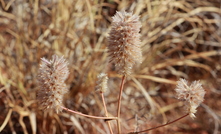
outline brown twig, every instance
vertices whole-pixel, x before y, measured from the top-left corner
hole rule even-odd
[[[126,75],[125,77],[125,74],[122,78],[121,84],[120,87],[120,91],[118,101],[117,115],[118,120],[117,121],[118,130],[118,134],[122,133],[121,132],[120,118],[120,113],[121,107],[120,109],[121,105],[121,101],[122,93],[124,85]]]
[[[155,127],[144,130],[137,132],[131,132],[127,134],[136,134],[149,131],[152,130],[162,127],[169,125],[177,121],[182,119],[183,118],[184,118],[189,115],[189,114],[190,113],[186,114],[183,116],[179,118],[165,124]]]
[[[89,115],[85,114],[75,111],[72,110],[62,106],[60,106],[61,108],[69,112],[80,115],[86,117],[90,118],[99,119],[112,120],[117,120],[117,117],[102,117]]]
[[[101,92],[102,101],[104,106],[105,114],[107,118],[108,116],[108,114],[106,106],[103,92]],[[107,121],[108,126],[111,133],[112,134],[113,134],[113,130],[112,129],[109,121]]]

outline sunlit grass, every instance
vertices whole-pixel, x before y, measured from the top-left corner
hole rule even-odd
[[[6,1],[0,0],[0,19],[0,124],[2,132],[43,133],[97,133],[106,134],[108,131],[108,125],[102,120],[95,120],[82,117],[65,112],[58,114],[51,112],[43,112],[39,110],[36,101],[36,92],[39,87],[37,83],[37,74],[41,57],[49,58],[54,54],[64,57],[69,63],[70,74],[66,82],[68,86],[70,93],[65,96],[64,106],[91,115],[101,115],[105,116],[101,96],[95,92],[96,81],[97,75],[106,71],[109,77],[108,84],[109,89],[104,95],[107,102],[107,111],[114,116],[116,116],[117,97],[121,78],[117,73],[113,65],[109,62],[107,50],[107,37],[110,30],[111,18],[117,10],[134,11],[132,12],[140,16],[140,20],[142,24],[141,33],[143,60],[142,64],[134,68],[131,77],[127,77],[122,100],[122,130],[126,132],[144,129],[168,122],[179,116],[183,113],[181,108],[182,104],[175,99],[175,92],[174,90],[176,82],[179,78],[189,79],[191,81],[200,79],[207,93],[205,97],[204,105],[198,109],[197,117],[205,117],[203,118],[197,118],[193,121],[187,118],[178,123],[174,124],[169,127],[161,128],[157,130],[153,130],[153,133],[174,133],[178,131],[181,133],[218,133],[221,100],[220,102],[221,48],[221,13],[219,0],[198,0],[194,2],[190,2],[186,0],[176,0],[172,1],[168,0],[118,1],[100,1],[78,0],[73,2],[68,0],[60,1],[55,0],[53,1],[44,0],[28,1],[17,0]],[[114,130],[116,131],[116,124],[112,123]]]

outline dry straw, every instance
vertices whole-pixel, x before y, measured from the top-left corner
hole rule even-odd
[[[120,11],[122,12],[117,12],[113,18],[112,24],[111,26],[111,30],[109,34],[108,41],[109,41],[108,50],[111,62],[113,62],[115,65],[118,73],[125,75],[127,75],[131,74],[131,70],[134,64],[137,63],[141,63],[142,61],[142,53],[140,47],[140,42],[141,44],[140,37],[140,33],[141,24],[139,20],[139,16],[128,13],[124,11]]]
[[[67,93],[67,88],[65,82],[69,74],[69,71],[67,66],[68,64],[64,58],[56,55],[53,55],[51,60],[49,62],[47,59],[43,58],[41,58],[41,62],[40,67],[38,73],[38,79],[40,87],[39,91],[38,89],[38,94],[37,98],[39,102],[42,109],[53,109],[57,112],[61,111],[60,105],[61,106],[62,105],[63,97],[64,94]]]
[[[105,67],[106,57],[102,44],[106,44],[106,29],[109,28],[110,17],[116,9],[128,9],[138,14],[142,17],[142,42],[143,64],[140,69],[139,75],[134,76],[140,83],[144,89],[155,89],[162,88],[156,93],[164,94],[167,87],[173,86],[175,82],[168,79],[183,77],[190,79],[197,79],[203,77],[210,92],[207,96],[207,101],[206,105],[202,105],[205,111],[199,115],[207,118],[201,118],[199,123],[197,123],[199,129],[192,128],[196,134],[204,132],[213,133],[220,133],[220,108],[221,101],[219,92],[220,82],[220,78],[221,54],[220,50],[221,32],[221,19],[220,0],[199,0],[195,1],[187,0],[174,0],[174,2],[158,0],[146,1],[148,0],[120,0],[113,2],[113,0],[96,1],[80,0],[73,1],[49,0],[1,0],[0,13],[1,14],[0,23],[1,32],[0,37],[0,84],[1,122],[5,121],[0,128],[1,132],[15,133],[19,132],[36,134],[37,132],[54,133],[101,133],[106,130],[105,124],[99,124],[101,120],[84,120],[80,117],[72,118],[71,113],[63,113],[62,116],[53,115],[51,119],[41,115],[42,114],[33,103],[35,99],[35,92],[32,92],[38,84],[33,78],[36,74],[38,68],[36,64],[41,55],[49,55],[53,53],[65,53],[73,62],[70,67],[76,73],[69,77],[68,83],[76,86],[71,89],[73,93],[71,97],[75,97],[77,105],[67,105],[71,108],[86,108],[87,113],[94,114],[101,113],[97,107],[101,103],[94,98],[96,103],[91,108],[91,98],[95,94],[90,94],[82,101],[82,94],[88,93],[87,91],[94,89],[94,75]],[[128,99],[124,99],[122,103],[126,109],[128,105],[135,109],[124,112],[124,117],[134,117],[134,110],[138,116],[143,115],[142,111],[144,106],[139,102],[146,102],[145,98],[138,96],[134,96],[135,102],[131,104]],[[191,131],[190,128],[182,128],[188,122],[191,127],[194,122],[182,121],[174,126],[158,129],[156,133],[163,133],[167,131],[171,133],[177,133],[175,128],[180,128],[184,131]],[[127,88],[132,91],[123,95],[127,98],[134,95],[133,88],[138,94],[148,93],[148,91],[141,92],[134,87],[141,87],[132,81],[128,81]],[[116,96],[116,89],[112,88],[108,98],[109,113],[115,113],[115,102],[112,98]],[[170,106],[170,97],[165,98],[159,97],[158,101],[160,106]],[[123,122],[125,132],[133,127],[131,120]],[[107,73],[111,76],[110,81],[117,81],[109,70]],[[176,110],[174,107],[167,107],[165,112]],[[141,130],[144,126],[141,118],[138,130]],[[74,124],[69,127],[64,121]],[[112,84],[112,87],[116,87],[117,82]],[[38,125],[41,121],[46,125]],[[172,92],[165,92],[170,96]],[[156,125],[152,121],[151,126]],[[156,114],[154,118],[159,117]],[[167,117],[171,119],[172,115]],[[166,100],[165,102],[160,99]]]

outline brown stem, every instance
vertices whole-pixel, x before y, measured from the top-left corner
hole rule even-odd
[[[61,108],[69,112],[80,115],[85,117],[97,119],[111,120],[117,120],[117,117],[102,117],[89,115],[85,114],[75,111],[72,110],[62,106],[60,106]]]
[[[104,107],[106,117],[108,117],[108,114],[106,106],[104,96],[102,92],[101,94],[102,100]],[[113,130],[112,130],[109,120],[107,123],[110,131],[111,133],[112,134],[113,134]]]
[[[121,84],[120,87],[120,91],[118,101],[117,115],[118,120],[117,121],[118,130],[118,134],[121,134],[121,130],[120,119],[120,113],[121,107],[120,109],[121,105],[121,101],[122,93],[124,85],[126,75],[125,77],[125,74],[122,78]]]
[[[155,127],[148,129],[137,132],[131,132],[127,134],[136,134],[149,131],[152,130],[162,127],[169,125],[175,122],[184,118],[190,114],[185,114],[187,115],[182,116],[179,118],[165,124]]]

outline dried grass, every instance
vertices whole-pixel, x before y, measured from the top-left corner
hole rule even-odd
[[[220,86],[221,80],[221,4],[219,0],[195,0],[194,2],[190,0],[144,0],[132,1],[122,0],[108,1],[104,0],[98,1],[80,0],[72,1],[66,0],[62,1],[56,0],[32,0],[28,1],[18,0],[0,0],[0,91],[0,130],[3,133],[31,133],[35,134],[40,133],[99,133],[104,134],[108,133],[108,128],[106,124],[103,120],[96,120],[69,114],[65,112],[58,115],[52,112],[46,113],[39,110],[36,101],[36,91],[38,87],[36,80],[38,65],[42,56],[48,58],[55,54],[65,56],[69,62],[70,76],[66,82],[69,86],[70,94],[67,95],[64,103],[67,107],[87,114],[96,115],[104,115],[101,98],[94,91],[97,73],[107,72],[109,76],[109,90],[105,95],[107,102],[109,112],[116,116],[116,107],[118,90],[120,79],[114,70],[114,67],[108,63],[106,47],[107,43],[106,37],[109,31],[111,18],[117,10],[125,9],[139,15],[142,23],[142,39],[143,62],[141,66],[136,68],[132,76],[127,79],[123,96],[122,105],[122,127],[125,132],[136,130],[140,130],[161,124],[173,119],[182,115],[181,103],[174,99],[174,95],[175,81],[181,77],[191,80],[201,79],[207,92],[203,107],[199,108],[197,118],[193,121],[188,118],[167,127],[154,130],[149,133],[174,133],[178,132],[183,133],[212,133],[216,134],[221,132],[220,122],[217,118],[221,116]]]

